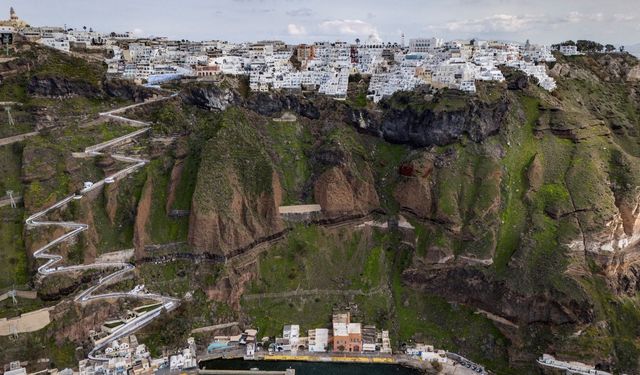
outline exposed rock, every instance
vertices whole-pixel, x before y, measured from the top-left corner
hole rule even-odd
[[[312,101],[298,95],[292,95],[273,93],[257,92],[245,99],[235,90],[230,88],[225,88],[215,85],[208,85],[206,86],[190,86],[184,90],[181,96],[184,102],[193,105],[209,110],[222,111],[232,106],[241,106],[252,110],[261,115],[271,117],[284,111],[289,111],[301,116],[312,119],[318,119],[320,116],[320,110],[314,105]],[[327,99],[321,98],[316,98],[321,101]]]
[[[268,237],[283,230],[283,224],[278,213],[278,208],[281,204],[282,196],[278,174],[274,171],[272,177],[272,192],[262,192],[255,200],[246,192],[235,174],[229,175],[229,180],[231,192],[231,197],[227,208],[223,211],[215,209],[211,210],[196,203],[192,205],[189,227],[189,242],[197,251],[225,256],[234,251],[252,244],[257,240]]]
[[[314,188],[314,195],[316,203],[320,205],[324,213],[331,217],[353,214],[361,215],[370,213],[371,211],[379,206],[379,199],[373,183],[373,177],[370,170],[366,169],[358,171],[360,176],[354,175],[356,173],[344,167],[335,167],[330,168],[326,171],[316,180]]]
[[[29,94],[33,95],[49,97],[57,97],[80,96],[91,98],[99,97],[101,93],[99,89],[93,85],[85,81],[71,81],[64,78],[61,78],[49,76],[43,76],[41,77],[35,76],[31,78],[27,87]]]
[[[133,239],[135,250],[135,254],[136,260],[145,257],[145,245],[149,243],[148,235],[146,230],[146,226],[150,216],[152,201],[152,191],[153,187],[151,181],[152,181],[150,176],[148,176],[144,186],[142,192],[138,205],[134,228],[134,239]]]
[[[106,95],[136,102],[141,102],[152,97],[154,95],[154,91],[144,87],[134,84],[130,81],[117,79],[104,80],[102,87]]]
[[[626,79],[629,81],[640,81],[640,64],[632,68],[627,74]]]
[[[438,110],[429,109],[419,110],[409,106],[401,108],[382,102],[383,113],[381,117],[374,114],[368,114],[364,111],[359,109],[347,114],[345,118],[354,126],[363,129],[367,132],[382,137],[389,142],[407,144],[417,147],[424,147],[432,145],[444,145],[449,144],[459,139],[464,135],[468,135],[473,141],[478,142],[499,131],[505,120],[509,107],[508,99],[504,98],[494,103],[486,103],[469,97],[462,109]],[[395,101],[394,96],[389,101]]]
[[[239,103],[240,97],[238,93],[231,89],[222,87],[215,85],[210,85],[206,86],[191,86],[181,92],[181,98],[185,103],[210,110],[222,111],[233,105]]]
[[[433,216],[433,208],[431,180],[430,177],[434,167],[432,159],[419,159],[410,164],[412,175],[401,178],[394,192],[394,197],[402,208],[410,211],[421,218],[429,218]]]
[[[545,323],[561,325],[562,324],[589,323],[593,321],[594,313],[591,303],[579,294],[570,296],[564,295],[550,295],[546,293],[530,295],[508,287],[502,282],[492,280],[490,276],[478,269],[470,267],[455,267],[438,270],[431,270],[427,272],[416,269],[408,269],[403,272],[403,280],[413,287],[446,296],[450,300],[478,307],[497,315],[520,324]]]

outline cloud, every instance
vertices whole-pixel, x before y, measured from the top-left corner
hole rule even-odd
[[[288,16],[295,17],[309,17],[313,15],[313,10],[309,8],[298,8],[300,9],[295,9],[287,11],[286,13]]]
[[[637,18],[635,15],[625,14],[614,14],[613,17],[614,20],[619,22],[622,21],[626,22],[629,21],[633,21]]]
[[[576,11],[572,11],[564,18],[559,21],[565,21],[571,23],[578,23],[587,21],[588,22],[600,22],[604,20],[605,16],[601,13],[587,14]]]
[[[327,34],[336,35],[361,36],[368,36],[370,40],[380,41],[379,33],[375,27],[368,23],[361,20],[354,19],[356,20],[342,19],[344,20],[335,20],[325,21],[320,24],[319,29]]]
[[[296,24],[290,23],[287,27],[288,34],[292,36],[299,36],[306,35],[306,31],[304,27]]]
[[[530,29],[536,24],[541,23],[542,17],[533,15],[520,15],[496,14],[491,16],[479,19],[472,19],[448,22],[446,25],[446,29],[452,32],[465,32],[472,33],[495,32],[518,32]]]
[[[443,28],[451,32],[466,33],[515,33],[529,31],[539,29],[553,29],[560,25],[565,24],[594,23],[614,20],[621,21],[630,21],[634,19],[634,16],[619,15],[606,16],[602,13],[590,13],[590,14],[573,11],[563,15],[552,16],[541,14],[526,14],[522,15],[504,14],[496,14],[486,17],[477,19],[457,20],[446,23]]]
[[[252,8],[246,12],[249,12],[247,13],[263,14],[275,12],[275,9],[273,8]]]

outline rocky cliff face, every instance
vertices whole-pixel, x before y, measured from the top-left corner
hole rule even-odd
[[[228,87],[214,86],[209,85],[207,86],[190,86],[183,92],[181,96],[184,102],[190,105],[194,105],[206,109],[216,111],[222,111],[234,106],[240,106],[251,110],[263,116],[267,116],[271,117],[279,114],[285,111],[290,111],[307,118],[312,119],[318,119],[320,116],[320,111],[314,103],[315,100],[325,102],[326,98],[316,97],[313,101],[297,95],[283,95],[263,92],[253,93],[247,98],[243,97],[238,91]]]
[[[192,209],[189,226],[189,243],[199,251],[224,256],[247,247],[282,231],[283,227],[279,217],[278,210],[282,200],[282,195],[279,177],[275,172],[271,160],[254,130],[248,123],[242,112],[234,110],[228,113],[223,121],[223,128],[208,142],[203,150],[202,158],[192,202]],[[233,149],[228,148],[229,144],[234,144]]]
[[[370,170],[366,169],[360,172],[360,176],[355,175],[354,171],[344,167],[333,167],[326,171],[315,181],[314,190],[314,196],[315,202],[321,206],[324,213],[329,217],[335,217],[355,215],[361,216],[368,214],[380,206],[378,195],[375,189],[373,176]]]
[[[371,102],[365,107],[300,93],[245,93],[228,78],[220,85],[188,84],[174,101],[158,103],[138,116],[155,122],[153,137],[180,134],[180,147],[150,148],[151,167],[161,165],[121,195],[108,191],[101,216],[96,206],[80,206],[82,216],[96,226],[110,227],[126,218],[134,228],[132,241],[139,259],[152,257],[146,246],[185,241],[193,253],[232,258],[288,230],[277,210],[283,204],[318,203],[330,223],[381,211],[393,219],[400,213],[411,221],[401,230],[412,231],[411,239],[385,246],[385,257],[396,262],[378,278],[393,281],[389,287],[394,311],[421,306],[402,294],[409,289],[494,315],[501,332],[511,340],[510,359],[530,362],[542,352],[553,352],[566,358],[597,362],[621,372],[637,373],[640,354],[638,339],[640,275],[640,132],[640,91],[637,60],[624,56],[599,55],[560,59],[549,71],[558,79],[558,90],[549,94],[512,71],[503,85],[478,84],[478,93],[473,97],[455,91],[398,93],[375,107]],[[57,175],[74,175],[72,184],[81,184],[82,165],[65,160],[63,153],[36,143],[25,146],[21,179],[31,190],[25,194],[25,206],[32,208],[52,203],[60,192],[53,193]],[[145,99],[147,93],[115,81],[86,81],[42,73],[29,80],[29,93],[36,96]],[[214,286],[208,285],[208,297],[242,310],[241,296],[258,272],[249,258],[240,270],[234,269]],[[383,318],[429,333],[417,309],[414,316]],[[174,228],[181,219],[169,216],[177,201],[183,201],[187,227]],[[100,230],[89,233],[87,249],[99,251]],[[297,115],[295,123],[272,121],[286,112]],[[159,235],[157,228],[186,231],[172,237]],[[113,168],[113,160],[99,160],[100,169]],[[72,282],[64,283],[65,294],[78,286]],[[295,252],[305,265],[311,255]],[[306,238],[299,239],[298,246],[309,247]],[[28,247],[44,242],[37,237]]]
[[[232,175],[227,176],[230,190],[230,196],[223,209],[208,209],[199,204],[195,204],[191,213],[189,229],[189,242],[196,250],[222,256],[226,256],[250,247],[278,233],[284,229],[278,214],[278,208],[281,203],[281,196],[279,180],[277,175],[273,172],[271,184],[272,192],[263,192],[256,196],[247,193],[238,181],[238,176]],[[201,185],[197,189],[207,189]]]
[[[95,83],[79,79],[72,79],[62,78],[58,76],[40,75],[34,75],[28,83],[27,88],[30,95],[44,97],[72,97],[77,96],[95,99],[115,98],[139,102],[152,97],[154,91],[135,85],[129,81],[117,79],[109,80],[105,80],[97,85]]]
[[[419,93],[403,93],[381,102],[382,115],[366,110],[347,110],[346,119],[351,124],[368,132],[382,137],[389,142],[409,144],[415,147],[423,147],[433,145],[445,145],[457,141],[465,134],[474,141],[479,142],[498,132],[505,120],[507,112],[510,106],[507,95],[491,102],[475,98],[457,97],[457,93],[441,93],[436,95],[428,105],[424,105],[426,99]]]

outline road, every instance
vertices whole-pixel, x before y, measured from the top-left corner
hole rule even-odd
[[[47,252],[52,248],[71,239],[89,228],[88,224],[65,221],[50,221],[42,220],[47,214],[64,206],[73,200],[82,199],[88,193],[103,186],[108,181],[112,182],[125,177],[147,164],[147,160],[125,155],[110,153],[111,157],[119,161],[133,164],[108,176],[44,209],[29,216],[25,221],[27,228],[44,227],[57,227],[68,229],[68,232],[54,239],[34,252],[34,258],[47,261],[38,268],[38,273],[45,277],[55,274],[82,271],[96,269],[115,269],[116,271],[99,279],[97,283],[79,294],[73,299],[77,303],[83,304],[98,300],[122,298],[150,299],[162,303],[159,307],[140,315],[114,330],[111,334],[98,341],[89,354],[89,358],[96,361],[108,361],[108,359],[95,354],[115,340],[129,335],[146,325],[161,314],[163,310],[170,311],[176,308],[181,300],[153,293],[135,292],[114,292],[99,294],[93,294],[105,286],[118,282],[128,273],[136,269],[132,264],[125,262],[102,262],[87,264],[66,266],[57,264],[63,261],[63,256]],[[91,157],[102,155],[104,150],[126,142],[148,131],[150,124],[142,121],[127,119],[121,116],[116,116],[121,120],[134,123],[145,127],[126,135],[88,147],[81,153],[74,154],[75,157]],[[161,98],[120,108],[107,112],[101,113],[100,116],[109,118],[128,109],[174,97],[177,93],[170,96]]]
[[[0,139],[0,146],[8,145],[14,143],[19,142],[29,137],[39,134],[39,132],[35,131],[37,132],[32,132],[20,134]]]
[[[249,294],[243,295],[242,299],[247,300],[282,298],[300,297],[309,296],[329,295],[352,296],[370,296],[383,293],[387,290],[383,287],[377,287],[368,291],[364,291],[360,289],[350,290],[345,290],[329,289],[325,290],[321,289],[303,290],[297,290],[273,293]]]

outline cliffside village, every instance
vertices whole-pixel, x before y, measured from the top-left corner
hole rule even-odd
[[[307,336],[301,336],[300,326],[295,324],[284,325],[281,337],[264,337],[258,340],[258,329],[247,329],[238,335],[214,336],[208,346],[197,346],[195,338],[189,337],[185,348],[172,353],[165,353],[156,359],[152,357],[146,345],[138,341],[135,335],[126,336],[112,342],[98,353],[79,361],[77,371],[68,368],[60,371],[53,369],[36,372],[52,375],[119,375],[123,374],[148,375],[159,373],[183,373],[197,368],[200,361],[224,358],[242,358],[246,360],[332,361],[336,357],[341,362],[376,363],[391,364],[409,360],[432,363],[437,362],[442,365],[463,366],[479,374],[486,374],[484,368],[459,355],[436,349],[432,346],[418,343],[405,346],[401,354],[393,356],[388,330],[377,330],[375,326],[352,322],[350,312],[337,312],[332,315],[332,327],[310,329]],[[4,375],[27,375],[26,367],[33,364],[25,362],[15,361],[4,365]],[[108,331],[114,328],[107,321],[101,329]],[[93,334],[94,345],[100,340]]]
[[[435,37],[410,39],[407,45],[403,34],[400,43],[384,43],[374,40],[350,43],[342,41],[325,41],[294,45],[277,40],[237,43],[215,40],[198,42],[171,40],[163,37],[141,38],[129,33],[104,33],[84,28],[79,30],[56,27],[32,27],[18,17],[12,8],[9,20],[0,21],[0,31],[6,35],[18,34],[27,39],[67,53],[76,49],[104,51],[109,57],[105,59],[108,74],[152,85],[183,77],[192,77],[204,80],[216,80],[223,74],[248,76],[251,90],[264,91],[283,89],[311,90],[339,99],[346,99],[349,76],[353,74],[371,75],[367,97],[375,102],[400,90],[410,90],[419,85],[428,84],[438,88],[448,87],[472,93],[476,91],[475,81],[504,81],[504,77],[498,66],[512,67],[536,78],[540,86],[552,92],[556,86],[555,80],[547,74],[546,62],[555,61],[550,47],[536,44],[480,40],[445,40]],[[569,55],[577,53],[574,46],[562,46],[561,52]]]

